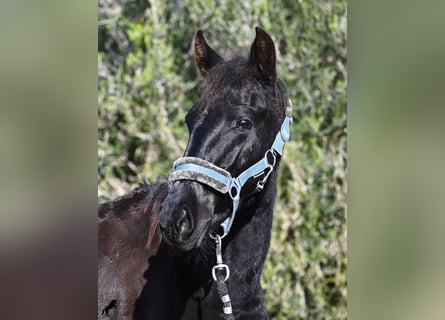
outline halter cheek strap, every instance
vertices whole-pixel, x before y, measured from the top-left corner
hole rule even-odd
[[[257,191],[262,190],[275,166],[277,155],[282,156],[285,144],[290,138],[290,127],[292,120],[291,112],[292,110],[292,105],[290,101],[286,111],[286,116],[281,126],[280,130],[277,134],[271,148],[266,151],[263,158],[245,170],[237,177],[232,177],[230,173],[212,163],[202,159],[194,157],[183,157],[176,160],[173,165],[173,171],[168,179],[170,185],[179,180],[191,180],[204,184],[221,193],[229,195],[233,203],[231,215],[220,224],[224,232],[221,238],[228,234],[232,225],[239,205],[241,189],[250,178],[257,178],[264,175],[264,178],[257,183]]]

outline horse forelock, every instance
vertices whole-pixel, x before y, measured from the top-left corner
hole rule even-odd
[[[201,100],[200,113],[203,117],[219,103],[213,103],[216,101],[223,101],[225,106],[232,107],[238,107],[239,105],[260,106],[264,106],[270,109],[274,113],[284,117],[284,113],[287,102],[287,95],[286,90],[282,82],[279,78],[271,85],[263,85],[260,80],[256,78],[246,58],[239,56],[235,56],[234,58],[220,63],[212,68],[204,79],[203,88],[204,89]],[[261,103],[257,103],[255,99],[259,99]]]

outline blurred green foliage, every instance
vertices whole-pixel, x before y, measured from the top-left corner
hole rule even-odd
[[[292,139],[286,146],[281,166],[271,247],[263,274],[263,284],[267,306],[272,319],[346,319],[346,252],[347,248],[346,209],[346,2],[308,0],[304,1],[245,1],[229,0],[218,3],[206,0],[147,1],[135,0],[99,0],[99,94],[98,167],[99,201],[105,201],[129,191],[144,178],[154,181],[168,176],[173,161],[182,155],[188,136],[183,117],[200,95],[200,80],[194,65],[192,41],[198,28],[203,29],[209,44],[225,58],[236,52],[246,55],[255,36],[254,27],[260,25],[270,34],[276,43],[279,75],[284,82],[294,106]]]

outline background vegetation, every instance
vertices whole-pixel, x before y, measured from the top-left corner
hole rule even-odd
[[[183,117],[200,95],[200,84],[193,57],[192,41],[197,29],[202,27],[211,46],[226,58],[236,51],[246,55],[255,36],[254,27],[258,25],[266,29],[276,42],[279,74],[286,86],[294,106],[292,140],[287,144],[281,167],[271,250],[263,275],[263,282],[268,309],[272,319],[346,319],[346,35],[346,1],[313,0],[251,1],[228,0],[218,3],[208,0],[99,0],[99,146],[98,190],[100,203],[130,190],[144,178],[151,182],[168,176],[173,161],[182,155],[188,139]]]

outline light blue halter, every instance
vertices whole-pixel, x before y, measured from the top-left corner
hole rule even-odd
[[[183,157],[176,160],[173,165],[173,171],[169,178],[169,183],[172,184],[176,181],[181,180],[190,180],[197,181],[210,187],[223,194],[228,193],[233,202],[232,214],[224,221],[220,224],[224,232],[221,238],[228,234],[234,220],[239,205],[241,189],[250,178],[256,178],[264,175],[264,178],[257,183],[257,191],[262,190],[276,163],[276,159],[277,155],[283,156],[284,145],[290,138],[290,126],[292,122],[292,105],[290,99],[286,110],[286,116],[281,126],[280,130],[277,134],[271,148],[266,151],[263,158],[245,170],[238,177],[233,178],[229,172],[205,160],[194,157]]]

